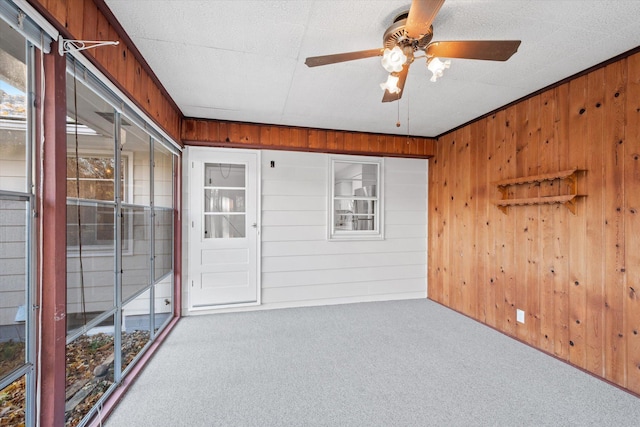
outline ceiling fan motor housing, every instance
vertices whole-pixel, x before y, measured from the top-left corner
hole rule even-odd
[[[411,53],[421,50],[425,50],[427,46],[433,37],[433,28],[431,25],[428,32],[417,39],[412,38],[407,35],[405,28],[409,11],[407,11],[400,14],[395,18],[393,23],[385,32],[383,36],[383,44],[385,48],[392,49],[396,46],[400,46],[407,55],[407,47],[411,47]]]

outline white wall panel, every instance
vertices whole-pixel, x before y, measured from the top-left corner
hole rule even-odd
[[[268,253],[271,257],[286,256],[315,255],[334,254],[336,242],[329,242],[325,240],[314,241],[266,241],[262,243],[262,249]],[[400,238],[385,241],[385,253],[414,251],[423,252],[426,250],[426,241],[423,236],[413,238]],[[340,254],[367,253],[378,253],[376,245],[372,245],[372,241],[345,241],[340,243]]]
[[[262,288],[278,287],[301,286],[324,284],[358,282],[372,282],[382,280],[386,280],[391,281],[397,279],[420,278],[425,276],[426,269],[424,265],[382,266],[351,268],[323,269],[300,272],[298,271],[275,272],[263,274]],[[388,292],[392,293],[392,287]]]
[[[262,274],[263,304],[307,305],[341,302],[368,301],[375,295],[375,299],[413,298],[426,296],[427,183],[427,160],[386,158],[384,166],[385,239],[372,241],[327,241],[327,223],[329,156],[325,154],[267,151],[263,154],[262,199],[263,204],[262,235]],[[269,167],[273,160],[275,168]]]

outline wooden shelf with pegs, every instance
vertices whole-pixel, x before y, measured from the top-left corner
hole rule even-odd
[[[577,169],[571,169],[552,173],[508,179],[493,182],[493,186],[495,184],[502,195],[502,200],[494,200],[493,202],[504,214],[508,213],[508,207],[513,206],[535,205],[548,204],[564,204],[574,215],[576,212],[576,206],[577,198],[587,196],[582,194],[577,194],[577,174],[587,170]],[[556,180],[563,180],[568,186],[569,190],[569,194],[556,196],[546,196],[530,198],[522,198],[508,199],[508,187],[518,185],[538,183]]]

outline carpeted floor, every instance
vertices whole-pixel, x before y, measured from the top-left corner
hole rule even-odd
[[[410,300],[275,310],[192,317],[182,319],[106,422],[106,427],[131,426],[635,426],[640,425],[640,399],[620,390],[463,316],[428,300]]]

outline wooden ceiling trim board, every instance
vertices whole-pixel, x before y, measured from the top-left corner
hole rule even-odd
[[[318,152],[415,158],[431,158],[435,153],[435,140],[431,138],[408,136],[401,136],[319,129],[220,121],[205,119],[186,118],[183,122],[181,138],[185,145],[232,147]]]

